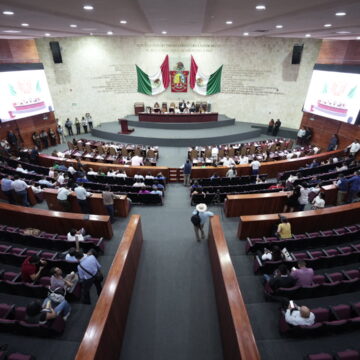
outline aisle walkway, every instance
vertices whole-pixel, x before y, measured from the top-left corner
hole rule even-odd
[[[207,242],[197,243],[194,238],[194,231],[190,222],[191,210],[188,194],[188,190],[179,184],[168,186],[165,201],[165,205],[160,207],[134,207],[131,212],[142,215],[142,224],[144,239],[144,243],[130,309],[121,357],[122,360],[182,360],[186,359],[209,360],[222,359],[222,351],[214,290],[209,260]]]

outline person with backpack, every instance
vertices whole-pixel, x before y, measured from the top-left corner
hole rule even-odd
[[[194,229],[197,241],[200,243],[201,239],[205,239],[204,225],[209,217],[215,216],[214,215],[214,213],[210,211],[207,211],[207,205],[203,203],[199,203],[196,207],[191,218],[191,221],[194,226]],[[201,232],[201,238],[200,236],[199,232],[200,234]]]

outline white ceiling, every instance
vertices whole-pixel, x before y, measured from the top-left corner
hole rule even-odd
[[[143,35],[182,36],[243,36],[245,32],[252,36],[303,38],[310,33],[312,38],[355,39],[360,36],[360,0],[194,0],[183,0],[175,2],[174,0],[64,0],[57,1],[48,0],[0,0],[0,38],[33,38],[44,37],[46,32],[52,37],[61,37],[95,35],[106,35],[108,31],[112,31],[114,36]],[[255,5],[265,5],[267,10],[259,11],[255,9]],[[87,4],[92,5],[95,10],[87,11],[82,8]],[[1,13],[7,10],[13,11],[14,15],[8,16]],[[346,11],[346,16],[334,16],[339,11]],[[128,24],[120,24],[120,20],[126,20]],[[277,29],[275,25],[283,25],[282,29]],[[78,28],[71,28],[70,24],[75,24]],[[28,23],[28,27],[21,26],[22,23]],[[233,21],[228,26],[225,21]],[[332,24],[327,29],[324,24]]]

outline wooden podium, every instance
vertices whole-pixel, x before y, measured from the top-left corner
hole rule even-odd
[[[135,130],[133,129],[129,129],[128,126],[128,121],[125,119],[118,119],[119,122],[121,127],[121,132],[120,130],[119,134],[129,134],[133,132]]]

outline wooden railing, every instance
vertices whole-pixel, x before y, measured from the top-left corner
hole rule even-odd
[[[140,217],[140,215],[132,215],[126,229],[111,266],[101,293],[76,356],[76,360],[118,360],[120,355],[127,317],[136,276],[143,240]]]
[[[332,228],[350,225],[359,222],[360,216],[360,202],[345,205],[330,207],[318,210],[303,211],[283,214],[282,215],[286,216],[291,224],[292,233],[296,234],[315,231],[324,230]],[[244,241],[247,237],[254,237],[271,236],[275,227],[279,222],[278,214],[242,216],[240,218],[237,236]]]
[[[216,215],[210,219],[210,227],[208,244],[217,304],[223,348],[224,359],[229,360],[260,360],[260,355],[256,343],[244,301],[239,286],[221,225],[219,217],[220,216]]]
[[[112,239],[113,233],[109,216],[87,215],[81,214],[47,210],[32,208],[14,205],[4,203],[0,203],[0,222],[10,226],[26,228],[29,227],[52,233],[65,234],[72,228],[79,229],[83,227],[87,233],[95,237],[103,237],[107,239]]]

